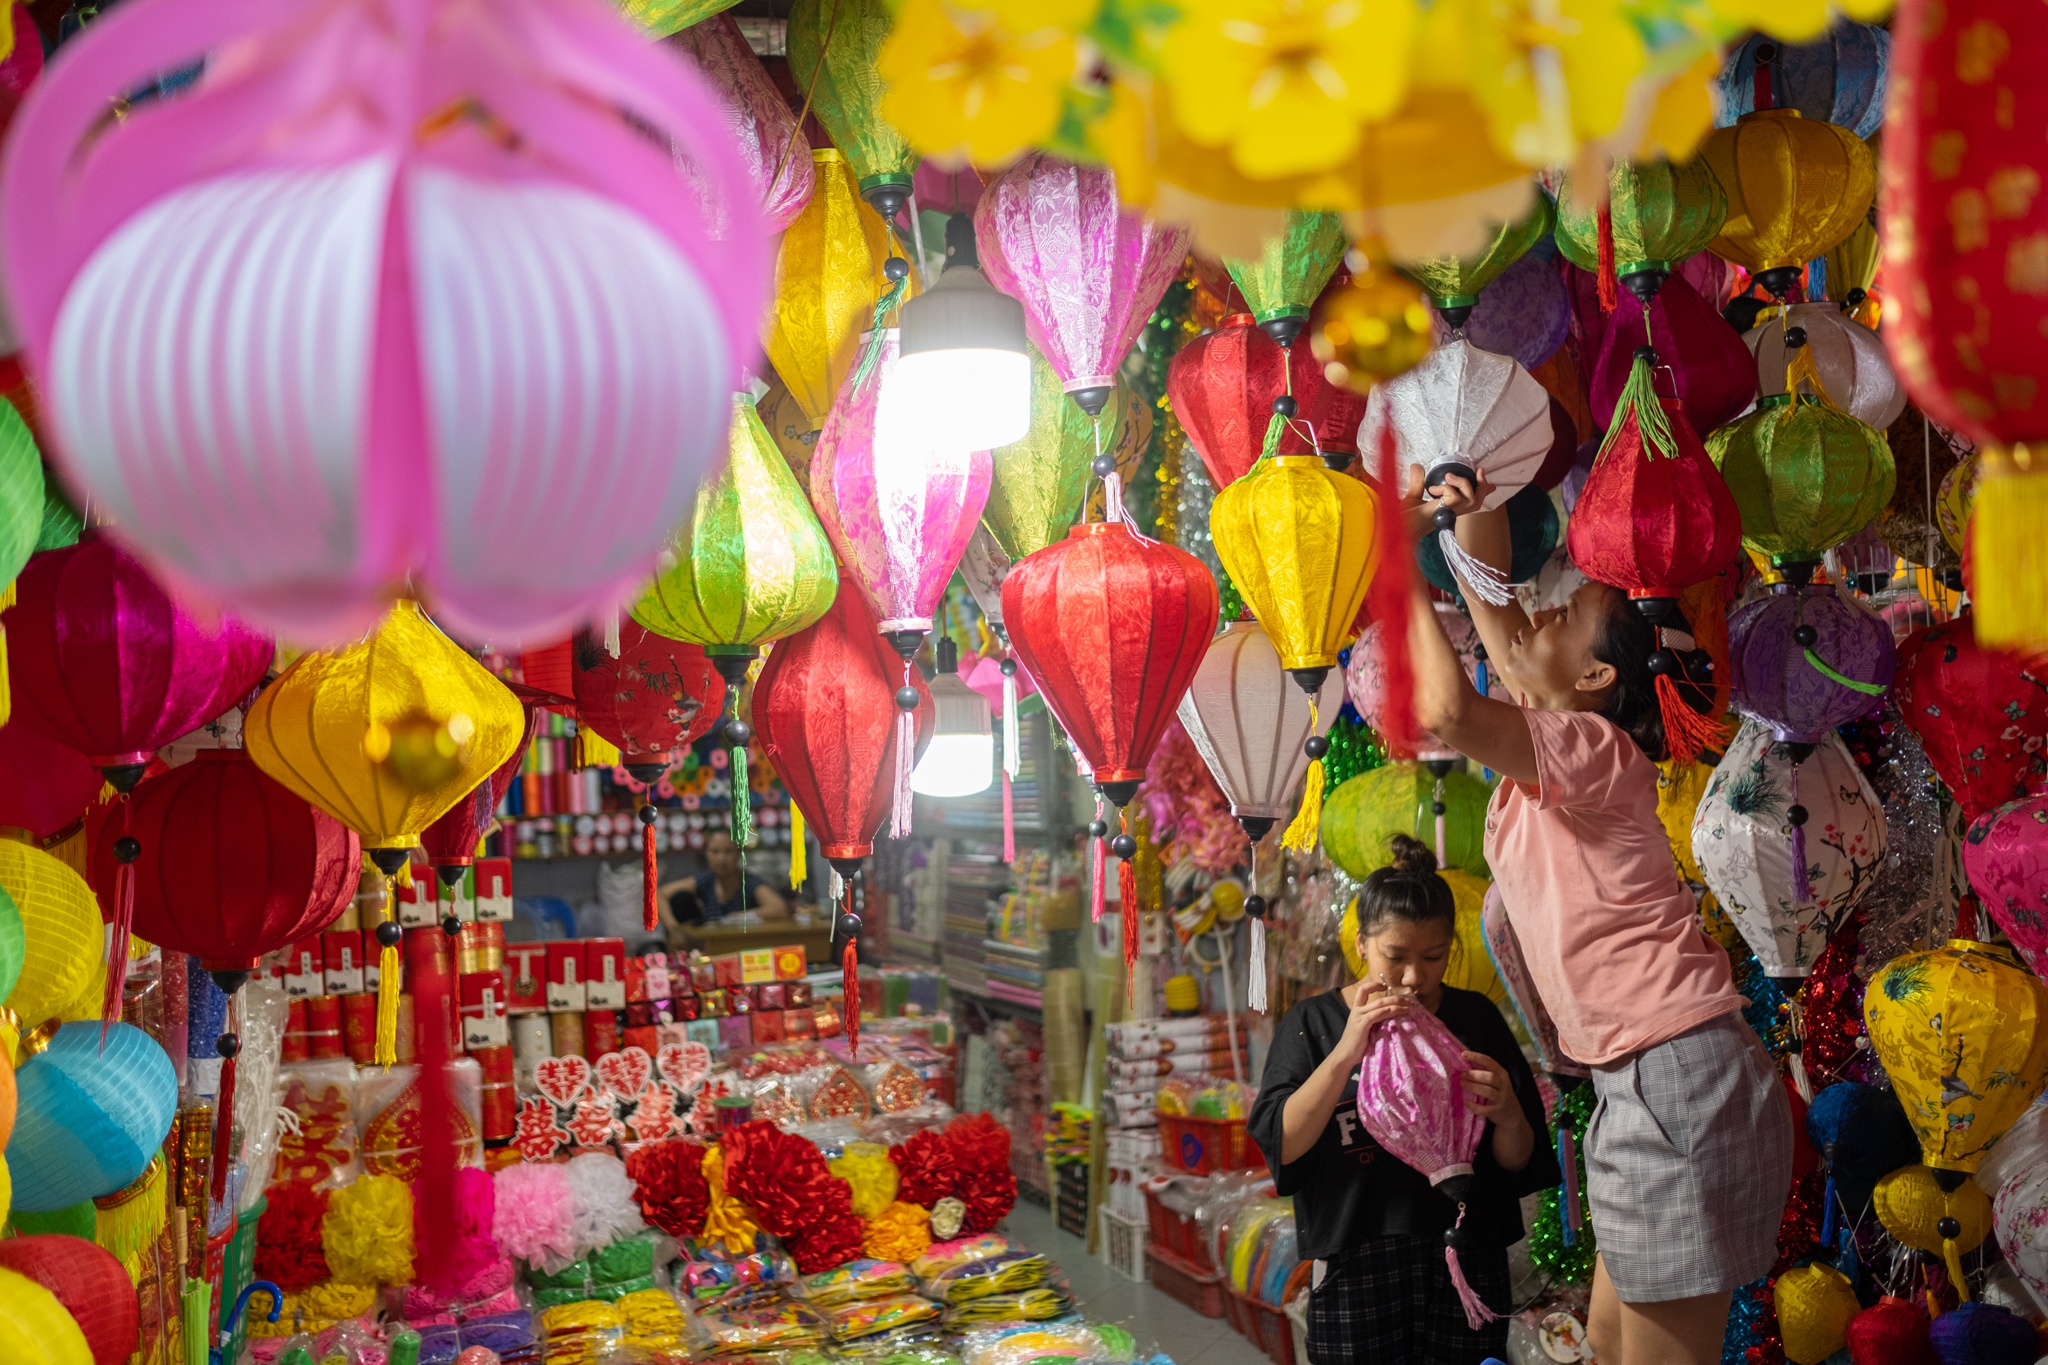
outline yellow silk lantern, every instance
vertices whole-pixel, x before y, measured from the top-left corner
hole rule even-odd
[[[3,1003],[29,1028],[64,1011],[91,988],[96,965],[103,971],[102,922],[95,896],[85,880],[60,860],[26,843],[0,838],[0,883],[19,911],[24,937],[22,968],[13,989]],[[90,1012],[97,1018],[100,1000],[95,992]]]
[[[11,1365],[93,1365],[93,1357],[82,1330],[54,1294],[36,1281],[12,1270],[0,1268],[0,1359]]]
[[[1976,1169],[1986,1153],[2048,1084],[2048,988],[2018,963],[2009,950],[1972,940],[1952,939],[1943,947],[1893,958],[1870,982],[1863,1004],[1868,1033],[1922,1147],[1923,1159],[1947,1186]]]
[[[777,254],[775,297],[764,326],[763,344],[769,361],[814,429],[818,428],[855,360],[860,333],[870,325],[876,301],[891,287],[882,266],[893,253],[888,227],[861,199],[844,155],[832,147],[811,152],[816,167],[813,197],[784,234]],[[913,289],[906,280],[906,298]]]
[[[1848,1321],[1862,1308],[1851,1281],[1832,1266],[1814,1263],[1790,1269],[1778,1277],[1773,1292],[1786,1359],[1796,1365],[1818,1365],[1847,1346]]]
[[[1704,764],[1678,762],[1674,760],[1659,765],[1658,794],[1658,817],[1665,830],[1681,877],[1696,885],[1704,881],[1692,848],[1692,827],[1698,806],[1713,776],[1714,769]]]
[[[1965,1301],[1969,1298],[1968,1284],[1962,1270],[1961,1256],[1979,1247],[1989,1235],[1994,1221],[1991,1197],[1973,1181],[1965,1180],[1951,1188],[1940,1172],[1923,1165],[1904,1167],[1881,1178],[1874,1187],[1873,1204],[1883,1228],[1902,1245],[1943,1256],[1953,1286]]]
[[[1873,215],[1867,213],[1843,240],[1827,252],[1825,258],[1827,297],[1835,301],[1845,303],[1849,294],[1857,290],[1868,291],[1874,283],[1880,256],[1880,244]],[[1861,318],[1859,309],[1857,316],[1867,325],[1875,326],[1874,319]]]
[[[1700,151],[1727,193],[1730,211],[1710,251],[1748,269],[1770,291],[1782,298],[1808,262],[1842,243],[1864,219],[1876,194],[1875,159],[1868,145],[1844,127],[1804,118],[1795,108],[1758,109],[1708,137]]]

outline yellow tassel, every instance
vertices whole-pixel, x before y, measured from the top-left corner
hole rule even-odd
[[[1958,1248],[1953,1239],[1943,1239],[1942,1245],[1944,1260],[1949,1278],[1961,1301],[1966,1303],[1972,1301],[1968,1282],[1964,1275]]]
[[[167,1223],[167,1164],[159,1153],[136,1181],[113,1194],[95,1199],[95,1243],[121,1262],[133,1282],[139,1278],[144,1253],[157,1241]]]
[[[396,946],[383,947],[380,954],[375,1047],[375,1060],[377,1065],[390,1066],[396,1063],[396,1047],[401,981],[400,955]]]
[[[617,766],[622,759],[618,748],[585,724],[578,728],[578,767],[584,768],[595,767],[606,768]]]
[[[2028,472],[2033,461],[2026,447],[1988,452],[1969,523],[1972,595],[1977,638],[1981,644],[1998,648],[2034,648],[2048,641],[2048,543],[2041,531],[2048,523],[2048,472]]]
[[[1307,771],[1302,799],[1295,818],[1283,835],[1281,847],[1305,853],[1314,850],[1318,841],[1325,781],[1323,760],[1317,758],[1311,760]],[[1318,699],[1311,696],[1311,735],[1320,734]]]
[[[11,717],[11,689],[8,673],[5,630],[0,628],[0,725],[5,725]],[[10,581],[4,588],[0,588],[0,611],[10,608],[16,604],[17,587],[15,582]]]
[[[792,800],[789,806],[790,816],[791,850],[789,881],[792,889],[801,890],[807,876],[806,828],[800,810]]]

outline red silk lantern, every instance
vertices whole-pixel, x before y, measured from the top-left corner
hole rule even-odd
[[[1002,589],[1004,619],[1014,650],[1059,722],[1093,770],[1094,779],[1108,799],[1122,807],[1134,795],[1155,747],[1191,682],[1216,630],[1219,601],[1215,580],[1200,560],[1179,548],[1139,536],[1121,521],[1077,525],[1066,538],[1013,564]]]
[[[138,1347],[139,1307],[137,1292],[119,1260],[93,1242],[75,1236],[44,1234],[0,1239],[0,1267],[35,1281],[59,1301],[81,1330],[95,1365],[122,1365]]]
[[[565,702],[569,699],[520,684],[506,683],[525,706],[525,727],[519,744],[510,757],[467,796],[430,825],[420,836],[420,845],[445,885],[460,882],[464,869],[474,864],[476,847],[494,821],[496,811],[519,774],[545,704]]]
[[[1347,468],[1360,453],[1359,437],[1369,398],[1347,386],[1329,385],[1326,380],[1323,386],[1324,399],[1321,411],[1315,419],[1316,443],[1328,461],[1334,461]]]
[[[2048,672],[2039,672],[2021,656],[1987,648],[1977,639],[1974,616],[1968,614],[1918,630],[1899,646],[1894,693],[1902,720],[1916,733],[1932,766],[1971,822],[2007,802],[2029,795],[2048,772]]]
[[[1553,435],[1552,448],[1530,481],[1547,493],[1559,487],[1576,462],[1579,443],[1576,426],[1564,404],[1553,393],[1550,405],[1550,417]]]
[[[359,836],[260,770],[244,749],[200,751],[192,761],[144,780],[129,796],[127,821],[100,821],[91,850],[93,883],[110,918],[117,860],[115,846],[124,835],[137,840],[133,930],[169,950],[197,955],[225,989],[234,989],[227,976],[252,971],[261,956],[326,927],[351,903],[362,865]]]
[[[1615,312],[1607,318],[1589,378],[1591,409],[1596,422],[1605,427],[1613,426],[1616,408],[1629,379],[1636,349],[1650,344],[1671,372],[1671,394],[1682,404],[1692,430],[1701,440],[1747,408],[1757,398],[1757,363],[1740,335],[1681,275],[1673,273],[1650,303],[1646,327],[1644,306],[1629,290],[1620,291]]]
[[[1243,476],[1259,458],[1276,399],[1289,392],[1287,367],[1292,366],[1292,392],[1298,405],[1297,419],[1281,433],[1278,454],[1313,454],[1309,433],[1316,431],[1332,390],[1315,361],[1305,353],[1295,358],[1255,324],[1251,313],[1226,315],[1217,329],[1183,344],[1168,368],[1167,391],[1173,410],[1218,490]],[[1358,421],[1351,423],[1350,448],[1355,452]],[[1357,406],[1362,419],[1363,399]]]
[[[1967,433],[1986,454],[1971,523],[1970,578],[1978,632],[1989,646],[2048,644],[2048,470],[2048,400],[2040,379],[2048,370],[2048,339],[2039,328],[2048,281],[2048,202],[2037,191],[2048,171],[2048,87],[2038,76],[2048,60],[2048,25],[1999,0],[1905,0],[1893,27],[1892,112],[1885,122],[1882,201],[1887,341],[1914,403],[1940,424]]]
[[[9,640],[9,672],[17,720],[82,753],[120,790],[133,788],[156,749],[218,717],[254,689],[268,669],[274,653],[271,640],[231,617],[206,627],[176,603],[140,563],[101,532],[88,531],[75,545],[33,556],[17,581],[17,603],[0,617]]]
[[[104,782],[99,772],[80,754],[21,723],[0,725],[0,825],[25,829],[37,840],[48,840],[81,819]]]

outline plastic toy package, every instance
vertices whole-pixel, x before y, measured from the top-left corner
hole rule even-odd
[[[778,1247],[764,1246],[744,1256],[733,1257],[720,1247],[690,1241],[683,1244],[684,1259],[677,1266],[675,1279],[678,1292],[696,1308],[732,1307],[769,1297],[795,1282],[797,1274],[792,1258]]]
[[[827,1322],[836,1341],[847,1342],[938,1318],[942,1310],[939,1304],[915,1294],[901,1294],[889,1297],[859,1300],[845,1303],[826,1312]]]
[[[1237,1082],[1206,1076],[1177,1074],[1168,1076],[1160,1082],[1155,1103],[1158,1112],[1175,1116],[1215,1119],[1244,1119],[1247,1115],[1254,1092],[1251,1088]]]
[[[1086,1362],[1090,1365],[1134,1365],[1142,1360],[1135,1337],[1115,1324],[1092,1324],[1074,1321],[1048,1324],[1021,1323],[980,1329],[965,1334],[961,1351],[963,1365],[1032,1365],[1036,1362]]]
[[[624,1338],[626,1318],[615,1304],[595,1299],[546,1307],[539,1313],[539,1321],[547,1365],[590,1365],[610,1355]]]
[[[977,1260],[951,1266],[924,1281],[923,1292],[950,1305],[958,1305],[994,1296],[1015,1294],[1040,1287],[1046,1281],[1049,1265],[1044,1256],[1013,1247]]]
[[[1071,1298],[1058,1287],[1040,1286],[1016,1292],[994,1293],[951,1306],[945,1312],[946,1327],[955,1329],[983,1323],[1022,1321],[1047,1321],[1064,1315],[1071,1307]]]
[[[806,1304],[780,1299],[771,1301],[697,1312],[694,1318],[694,1336],[704,1353],[739,1354],[809,1346],[823,1346],[830,1336],[824,1317]]]
[[[900,1263],[863,1258],[834,1269],[796,1279],[789,1287],[790,1295],[820,1309],[828,1309],[856,1301],[907,1294],[917,1290],[918,1280]]]
[[[1265,1198],[1253,1200],[1237,1207],[1223,1227],[1221,1237],[1225,1250],[1224,1264],[1231,1287],[1239,1293],[1279,1306],[1282,1292],[1299,1259],[1292,1199]]]
[[[998,1234],[989,1233],[934,1243],[909,1265],[910,1271],[920,1279],[928,1281],[949,1269],[994,1256],[1023,1252],[1021,1248]]]

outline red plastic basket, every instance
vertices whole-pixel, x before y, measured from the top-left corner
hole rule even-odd
[[[1232,1327],[1249,1340],[1276,1365],[1295,1365],[1292,1325],[1282,1309],[1231,1290],[1226,1292],[1226,1312]]]
[[[1163,1156],[1168,1163],[1187,1173],[1206,1175],[1221,1171],[1251,1169],[1263,1165],[1263,1156],[1247,1138],[1245,1121],[1240,1119],[1210,1119],[1160,1114],[1159,1121]]]
[[[1182,1262],[1202,1273],[1211,1273],[1217,1269],[1215,1258],[1204,1244],[1197,1221],[1191,1216],[1182,1214],[1165,1205],[1154,1191],[1147,1190],[1144,1195],[1147,1209],[1149,1241],[1154,1250],[1162,1248]]]
[[[1224,1318],[1228,1296],[1219,1273],[1200,1271],[1156,1245],[1147,1245],[1147,1269],[1151,1283],[1169,1296],[1205,1317]]]

